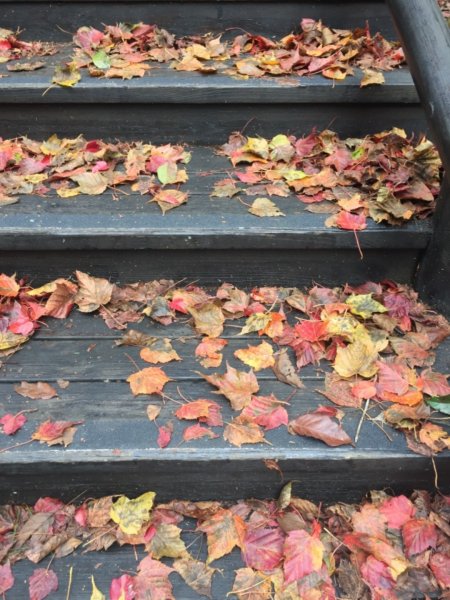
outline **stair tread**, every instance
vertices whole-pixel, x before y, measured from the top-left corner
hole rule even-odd
[[[28,415],[28,422],[14,438],[0,438],[0,449],[28,439],[38,424],[49,418],[56,420],[85,420],[68,449],[35,444],[0,452],[0,464],[52,462],[63,463],[95,461],[150,460],[193,460],[204,461],[214,457],[222,459],[271,458],[327,459],[331,460],[385,457],[419,457],[408,450],[403,435],[389,428],[390,442],[382,431],[367,420],[363,424],[357,447],[345,446],[331,448],[314,439],[290,435],[284,427],[267,432],[266,438],[273,445],[259,444],[238,448],[230,445],[221,437],[211,440],[200,439],[180,444],[184,428],[195,422],[176,419],[173,413],[180,406],[172,401],[163,402],[155,396],[133,396],[126,380],[129,375],[148,366],[139,356],[139,348],[114,345],[122,333],[108,329],[101,319],[75,313],[68,321],[48,323],[24,348],[6,361],[2,371],[0,402],[3,411],[12,413],[33,408],[39,409]],[[238,369],[249,370],[232,355],[235,349],[260,342],[257,334],[236,338],[236,327],[226,327],[224,336],[230,344],[225,348],[222,366],[216,369],[204,369],[195,358],[194,353],[199,338],[193,339],[191,326],[178,323],[167,328],[147,321],[131,326],[152,335],[169,337],[183,361],[160,365],[172,380],[163,390],[171,398],[178,398],[178,386],[187,399],[211,398],[222,406],[224,422],[230,421],[234,414],[226,399],[214,393],[214,389],[198,373],[223,372],[227,361]],[[330,367],[322,363],[319,367],[307,366],[299,372],[305,388],[297,390],[288,409],[289,417],[293,418],[328,402],[316,389],[324,389],[323,378]],[[23,381],[43,381],[55,384],[58,379],[69,381],[70,385],[59,393],[59,399],[33,401],[19,396],[14,390],[14,385]],[[157,422],[161,425],[171,419],[174,425],[173,442],[162,451],[157,444],[157,428],[147,419],[145,411],[149,402],[163,406]],[[270,368],[257,373],[261,396],[273,393],[280,399],[287,398],[294,388],[278,381]],[[434,370],[447,373],[450,362],[450,339],[438,348]],[[344,427],[353,438],[361,416],[361,411],[345,409]]]
[[[0,88],[0,102],[47,103],[151,103],[199,104],[232,102],[243,103],[256,103],[260,102],[301,104],[308,103],[419,103],[418,97],[409,70],[405,67],[384,73],[386,83],[360,89],[361,71],[355,68],[355,75],[347,77],[344,81],[334,81],[318,75],[300,78],[296,76],[252,78],[244,80],[218,73],[209,75],[193,72],[176,71],[166,64],[150,63],[152,68],[146,76],[129,80],[111,79],[90,77],[85,69],[81,70],[82,80],[70,89],[51,85],[54,66],[68,60],[70,55],[65,51],[56,55],[41,59],[48,64],[45,68],[29,72],[7,72],[6,64],[0,65],[0,75],[5,75]]]
[[[354,232],[326,227],[325,220],[330,215],[307,212],[306,206],[292,194],[287,198],[271,197],[275,203],[286,216],[261,218],[248,213],[248,208],[235,198],[210,198],[215,182],[225,178],[230,167],[228,158],[216,155],[212,147],[191,147],[192,159],[187,166],[189,180],[179,188],[189,193],[188,202],[163,215],[157,205],[148,201],[149,196],[142,196],[125,186],[118,188],[116,202],[110,193],[94,196],[81,195],[73,199],[61,199],[52,190],[47,197],[21,196],[18,203],[1,207],[0,234],[0,249],[61,248],[105,247],[122,248],[144,247],[151,248],[185,248],[187,241],[192,247],[233,248],[238,239],[239,247],[308,248],[356,248]],[[362,248],[422,248],[427,245],[432,231],[431,219],[415,220],[398,227],[376,223],[369,218],[367,229],[357,233]],[[257,196],[242,196],[242,200],[250,205]]]

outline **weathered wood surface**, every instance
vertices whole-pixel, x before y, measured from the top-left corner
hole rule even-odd
[[[112,2],[106,7],[106,1],[65,1],[45,2],[34,0],[16,2],[2,0],[2,26],[14,29],[20,27],[26,29],[27,38],[45,39],[50,32],[61,41],[70,41],[70,35],[79,27],[85,25],[100,27],[105,23],[128,22],[132,13],[134,22],[146,22],[155,23],[179,35],[222,31],[229,28],[240,28],[265,35],[285,35],[297,27],[303,17],[322,19],[332,27],[343,28],[364,27],[367,19],[370,23],[373,32],[380,31],[391,39],[395,39],[395,32],[388,10],[381,1],[359,2],[354,0],[343,2],[316,2],[312,1],[292,2],[280,2],[269,0],[260,3],[256,1],[207,1],[194,2],[185,0],[172,2],[161,0],[147,2],[141,0]]]
[[[257,196],[238,195],[244,204],[237,198],[210,198],[215,183],[227,177],[230,167],[229,159],[214,154],[214,148],[187,148],[192,151],[192,160],[186,167],[189,179],[180,189],[189,193],[188,203],[164,215],[155,203],[149,203],[150,195],[142,196],[126,187],[97,196],[80,196],[70,200],[59,198],[53,191],[47,198],[28,196],[22,197],[18,203],[0,208],[0,250],[59,250],[96,248],[103,249],[216,249],[335,249],[340,248],[357,249],[354,232],[325,227],[326,214],[314,214],[305,210],[306,206],[292,194],[286,198],[272,198],[286,216],[260,218],[248,213],[248,208]],[[400,227],[377,224],[369,219],[368,228],[358,234],[362,249],[424,249],[432,233],[429,220],[417,220]]]
[[[417,134],[429,132],[420,104],[339,104],[334,101],[329,104],[257,104],[214,104],[204,105],[188,104],[189,98],[185,96],[183,104],[127,104],[125,109],[117,104],[61,104],[56,107],[50,104],[34,104],[31,112],[28,104],[14,103],[2,104],[0,115],[0,129],[3,137],[14,137],[20,135],[46,139],[53,133],[63,136],[77,136],[81,133],[92,140],[101,137],[108,139],[149,140],[155,143],[179,142],[200,145],[217,145],[225,142],[232,131],[244,131],[248,135],[260,135],[267,137],[283,132],[298,135],[309,133],[314,126],[320,129],[331,128],[343,136],[362,136],[397,126]]]
[[[28,424],[13,438],[0,439],[0,501],[14,498],[19,493],[22,500],[33,500],[37,495],[63,495],[67,500],[78,494],[136,493],[149,488],[158,492],[161,500],[174,496],[174,479],[177,483],[177,495],[192,498],[216,497],[234,499],[244,496],[264,497],[276,493],[280,484],[278,474],[265,468],[263,458],[278,459],[286,479],[299,479],[306,495],[317,500],[355,500],[370,488],[390,487],[398,491],[407,491],[415,487],[431,487],[434,476],[431,461],[408,451],[403,436],[388,428],[389,440],[381,430],[368,420],[364,421],[358,445],[330,448],[314,439],[290,435],[284,427],[265,434],[269,443],[237,448],[226,443],[222,438],[182,443],[182,431],[193,422],[176,420],[172,414],[184,399],[211,398],[221,404],[225,423],[234,418],[229,403],[195,372],[224,372],[226,361],[238,368],[247,369],[233,355],[234,349],[257,342],[257,335],[236,338],[239,329],[227,326],[224,333],[230,344],[225,348],[223,366],[217,369],[205,369],[193,358],[196,341],[184,322],[166,329],[147,320],[136,326],[150,334],[173,336],[173,345],[184,360],[162,366],[173,380],[165,386],[166,401],[154,395],[133,397],[126,379],[132,372],[149,365],[139,358],[139,349],[114,345],[118,333],[110,330],[95,317],[75,315],[68,322],[52,322],[19,352],[9,358],[3,368],[0,389],[0,412],[14,412],[37,408],[36,412],[28,413]],[[34,443],[5,451],[1,449],[27,440],[38,424],[48,418],[82,420],[72,445],[66,449]],[[288,409],[291,419],[328,401],[315,390],[323,388],[324,369],[320,366],[304,368],[300,374],[306,386],[296,391]],[[48,401],[24,399],[14,391],[14,385],[22,380],[54,382],[58,379],[69,381],[69,387],[58,391],[59,397]],[[158,424],[172,420],[174,427],[173,442],[162,451],[156,444],[157,428],[146,418],[146,407],[150,402],[163,405]],[[277,380],[270,369],[257,373],[261,395],[275,394],[279,399],[286,399],[294,389]],[[343,425],[353,437],[361,417],[361,410],[347,410]],[[448,343],[438,351],[436,370],[448,371],[450,354]],[[450,452],[436,458],[443,486],[450,466]],[[368,413],[374,417],[379,409],[373,406]]]

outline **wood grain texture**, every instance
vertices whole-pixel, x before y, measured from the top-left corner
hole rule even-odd
[[[149,104],[168,103],[181,104],[268,103],[275,104],[294,103],[305,104],[310,103],[325,104],[331,102],[356,103],[387,103],[414,104],[418,102],[417,94],[408,70],[404,68],[385,73],[386,82],[382,85],[360,88],[362,72],[355,68],[355,75],[338,82],[320,76],[302,77],[291,76],[280,78],[273,77],[238,79],[221,73],[206,75],[196,72],[179,72],[166,65],[154,66],[145,77],[128,80],[95,78],[82,71],[82,80],[72,88],[52,86],[53,65],[61,61],[61,57],[52,56],[48,68],[30,72],[11,73],[2,80],[0,87],[0,103],[17,102],[31,104],[69,104],[74,103],[129,104],[138,103]],[[6,65],[0,71],[6,75]]]
[[[46,139],[53,133],[63,136],[77,136],[82,132],[89,140],[101,137],[108,139],[147,140],[157,143],[179,142],[200,145],[217,145],[225,142],[232,131],[244,131],[248,135],[260,135],[267,137],[282,133],[300,135],[308,133],[315,127],[319,129],[331,128],[342,136],[363,136],[370,132],[382,131],[394,126],[401,127],[412,133],[429,133],[422,109],[419,104],[339,104],[335,102],[317,105],[313,102],[309,104],[212,104],[208,105],[180,104],[127,104],[125,108],[117,104],[60,104],[56,106],[49,104],[34,104],[31,111],[29,105],[17,103],[3,104],[0,113],[0,129],[4,138],[25,135],[35,139]]]
[[[50,3],[34,0],[15,2],[2,0],[2,26],[14,29],[18,27],[24,28],[28,39],[45,39],[50,35],[62,41],[70,41],[70,33],[84,25],[100,27],[105,23],[127,22],[133,14],[133,22],[143,21],[157,24],[179,35],[222,31],[229,28],[240,28],[265,35],[285,35],[298,26],[303,17],[322,19],[331,26],[341,28],[364,27],[368,19],[374,32],[379,31],[391,39],[395,39],[395,32],[389,12],[384,4],[378,1],[360,2],[353,1],[337,2],[317,2],[313,1],[291,2],[269,0],[260,3],[253,0],[247,1],[172,1],[160,0],[154,1],[128,0],[106,4],[104,0],[98,1],[74,1],[58,0]]]
[[[29,276],[36,285],[63,276],[70,276],[77,268],[101,277],[107,277],[124,282],[168,277],[176,280],[191,281],[198,280],[205,285],[215,285],[224,281],[231,281],[237,286],[272,285],[275,280],[278,285],[309,286],[312,281],[330,285],[341,285],[345,282],[362,283],[368,280],[380,280],[387,278],[400,282],[411,283],[417,268],[420,252],[410,249],[390,251],[379,249],[374,250],[366,249],[362,261],[356,248],[336,250],[283,250],[263,249],[242,251],[237,245],[233,250],[194,250],[186,248],[182,251],[166,250],[110,250],[48,251],[5,251],[1,253],[2,269],[9,274],[15,272]]]
[[[212,398],[221,405],[225,423],[235,416],[228,402],[195,372],[225,372],[225,360],[237,368],[246,369],[233,355],[235,349],[257,342],[259,336],[252,334],[241,340],[235,336],[239,329],[227,326],[224,333],[229,342],[222,367],[211,370],[203,369],[193,356],[197,340],[188,335],[185,322],[164,328],[147,319],[136,327],[151,335],[169,335],[183,361],[164,365],[164,370],[173,379],[165,387],[166,401],[154,395],[133,397],[126,379],[133,372],[148,365],[139,358],[139,349],[131,347],[117,347],[114,342],[117,332],[109,330],[97,318],[74,314],[68,322],[50,322],[49,331],[40,333],[19,352],[9,358],[3,368],[0,389],[0,412],[10,412],[38,408],[36,412],[28,413],[28,422],[11,443],[10,438],[0,440],[0,450],[27,440],[39,423],[49,418],[83,420],[70,447],[64,449],[35,443],[0,452],[0,501],[9,500],[19,494],[22,501],[32,501],[38,495],[61,495],[60,481],[64,480],[63,498],[69,499],[80,493],[88,496],[115,493],[135,494],[146,489],[155,489],[161,501],[174,496],[173,481],[177,482],[177,496],[194,499],[219,497],[224,499],[277,494],[280,484],[278,475],[264,466],[263,458],[278,459],[286,479],[300,480],[305,495],[316,500],[356,500],[370,488],[390,487],[398,491],[408,491],[415,486],[432,487],[433,471],[430,461],[408,451],[403,436],[388,428],[389,439],[369,421],[364,421],[357,447],[330,448],[314,439],[289,435],[284,427],[265,434],[269,443],[237,448],[230,445],[221,438],[181,443],[183,430],[191,422],[175,420],[172,413],[184,399]],[[328,402],[316,390],[323,388],[324,371],[322,366],[304,368],[300,374],[306,385],[291,398],[288,409],[291,419]],[[71,382],[66,389],[59,389],[58,399],[36,401],[23,398],[13,390],[16,382],[41,380],[54,383],[59,378]],[[146,407],[149,402],[162,405],[159,424],[172,420],[174,425],[173,442],[163,451],[156,445],[157,429],[146,417]],[[293,389],[278,381],[269,369],[258,373],[259,395],[275,394],[279,399],[286,399]],[[347,410],[342,424],[353,437],[361,417],[359,410]],[[450,348],[448,343],[439,349],[436,369],[448,372]],[[437,464],[443,483],[450,468],[450,452],[437,457]],[[372,407],[370,415],[375,416],[379,409]]]
[[[305,210],[306,205],[300,202],[293,194],[286,198],[273,198],[286,217],[275,218],[259,218],[247,212],[255,197],[239,194],[243,204],[236,198],[230,199],[210,198],[215,183],[227,176],[230,163],[226,157],[216,156],[214,148],[188,147],[192,154],[192,160],[186,167],[189,179],[181,188],[189,194],[188,203],[164,215],[155,203],[149,203],[150,196],[133,193],[129,187],[119,188],[117,193],[108,192],[98,196],[80,196],[72,200],[62,199],[52,192],[46,198],[25,196],[18,203],[0,208],[0,250],[20,250],[145,249],[210,249],[214,250],[236,248],[243,250],[259,248],[264,249],[356,249],[355,233],[324,226],[327,215],[313,214]],[[416,220],[398,228],[376,223],[369,219],[367,230],[357,233],[362,249],[424,249],[432,233],[429,220]]]

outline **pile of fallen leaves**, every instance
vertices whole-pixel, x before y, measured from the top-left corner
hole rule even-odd
[[[58,50],[58,46],[51,42],[43,42],[37,41],[27,42],[19,39],[19,32],[15,32],[9,30],[0,28],[0,64],[12,61],[15,61],[6,67],[10,71],[29,71],[38,69],[44,67],[45,63],[41,61],[25,62],[26,63],[15,62],[24,59],[33,59],[37,57],[47,56],[56,54]]]
[[[391,496],[383,492],[371,492],[368,499],[359,504],[318,505],[291,495],[291,484],[286,484],[278,500],[247,500],[228,505],[218,501],[194,502],[180,500],[154,506],[154,492],[148,492],[134,499],[110,496],[86,501],[82,505],[67,504],[50,497],[39,498],[34,506],[6,505],[1,507],[0,594],[14,589],[14,564],[23,559],[38,563],[51,554],[56,558],[66,557],[78,548],[85,552],[106,550],[115,544],[144,548],[146,555],[140,562],[136,552],[136,569],[133,574],[124,573],[111,581],[108,599],[113,600],[174,599],[172,577],[178,576],[199,595],[212,598],[214,582],[221,577],[222,570],[211,565],[234,550],[234,565],[243,564],[235,572],[234,584],[228,595],[241,600],[334,600],[338,598],[385,600],[419,597],[447,597],[450,586],[450,498],[419,491],[410,496]],[[58,575],[49,567],[35,569],[29,580],[30,599],[42,600],[59,589]],[[106,600],[107,589],[98,589],[93,574],[91,600]],[[190,541],[192,530],[197,539],[194,547]],[[70,582],[64,597],[70,598]]]
[[[82,136],[72,139],[65,138],[61,139],[54,135],[42,143],[24,137],[7,140],[0,140],[0,204],[10,204],[16,202],[20,194],[32,194],[44,197],[50,190],[54,190],[62,198],[71,198],[81,194],[98,195],[109,189],[114,194],[120,191],[122,185],[131,185],[131,189],[143,195],[150,194],[152,202],[156,202],[164,213],[186,202],[189,194],[176,188],[165,187],[185,183],[188,178],[186,170],[179,165],[189,163],[190,155],[182,146],[172,145],[155,146],[141,142],[128,142],[108,143],[101,140],[85,140]]]
[[[231,173],[229,177],[216,183],[212,197],[231,197],[244,193],[251,196],[260,195],[248,210],[258,216],[281,216],[279,209],[267,196],[289,196],[293,191],[310,212],[331,213],[325,225],[351,230],[366,229],[368,216],[378,223],[383,222],[398,226],[414,217],[425,218],[433,211],[436,197],[440,190],[441,162],[436,147],[424,137],[409,139],[403,130],[395,128],[390,131],[383,132],[360,138],[341,139],[332,131],[313,132],[301,139],[280,134],[271,139],[247,137],[239,133],[232,134],[226,144],[221,147],[219,154],[227,156],[234,167],[239,165],[240,170]]]
[[[265,431],[286,426],[291,434],[315,438],[333,447],[354,443],[341,424],[346,409],[359,410],[381,430],[387,424],[405,433],[409,449],[428,456],[450,448],[450,436],[441,424],[446,418],[435,413],[450,414],[450,389],[446,375],[434,371],[435,350],[450,334],[450,325],[445,318],[421,303],[412,288],[388,281],[380,284],[369,282],[358,287],[329,288],[316,286],[305,292],[295,288],[260,287],[248,292],[225,283],[213,292],[194,285],[179,287],[172,281],[164,280],[120,286],[78,271],[75,280],[58,279],[36,289],[5,275],[0,276],[0,352],[4,357],[20,349],[38,327],[43,317],[66,318],[75,305],[83,313],[99,313],[109,328],[123,330],[130,324],[149,319],[166,326],[188,316],[196,334],[202,337],[194,352],[203,369],[217,369],[222,364],[222,351],[229,342],[221,337],[227,322],[239,322],[237,336],[256,332],[260,338],[257,344],[235,350],[236,367],[227,363],[225,372],[198,372],[216,391],[227,399],[236,415],[223,429],[223,438],[235,446],[265,442]],[[157,338],[129,328],[117,344],[141,347],[140,358],[151,365],[132,373],[128,378],[132,394],[165,398],[164,387],[172,378],[159,365],[181,360],[169,338]],[[256,372],[270,368],[279,380],[295,388],[304,387],[299,375],[306,365],[320,365],[324,362],[332,367],[326,371],[324,391],[319,392],[332,403],[289,420],[286,408],[289,402],[261,392]],[[215,438],[219,435],[210,428],[224,426],[220,404],[208,399],[200,398],[182,402],[173,413],[176,418],[196,422],[184,431],[183,440],[188,441],[202,437]],[[76,423],[69,421],[45,422],[32,437],[46,443],[70,443]],[[56,390],[25,382],[16,392],[32,398],[57,396]],[[15,433],[26,420],[24,414],[2,416],[3,433]],[[173,424],[169,421],[158,428],[158,445],[163,448],[171,442]],[[149,404],[146,417],[154,421],[162,408],[157,404]]]
[[[70,62],[57,68],[53,82],[68,87],[75,85],[81,78],[80,69],[86,68],[91,76],[128,79],[142,76],[151,69],[150,62],[170,63],[171,67],[179,71],[196,71],[207,74],[222,72],[240,78],[295,75],[300,76],[319,74],[333,80],[342,80],[354,73],[354,66],[363,69],[362,87],[385,82],[382,71],[387,71],[404,64],[404,53],[397,42],[389,42],[379,33],[372,36],[368,27],[351,31],[330,28],[312,19],[302,19],[299,33],[292,33],[276,41],[262,36],[245,33],[227,41],[222,40],[223,35],[209,34],[198,36],[177,37],[156,25],[139,23],[134,25],[124,24],[105,26],[103,32],[91,27],[81,27],[74,36],[75,52]]]

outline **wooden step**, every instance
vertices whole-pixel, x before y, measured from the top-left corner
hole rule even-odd
[[[431,459],[408,451],[404,436],[390,428],[386,429],[388,436],[367,419],[363,422],[357,446],[329,447],[314,439],[290,435],[284,427],[267,432],[267,443],[238,447],[232,446],[221,437],[182,443],[182,432],[189,423],[172,417],[179,404],[146,396],[133,397],[126,379],[131,374],[148,365],[139,356],[139,348],[115,345],[120,332],[109,330],[99,318],[75,313],[66,321],[50,320],[23,349],[6,360],[2,373],[0,404],[2,412],[16,413],[21,410],[39,409],[28,414],[28,422],[12,441],[3,436],[0,441],[0,502],[15,500],[34,502],[37,495],[61,496],[68,501],[81,493],[90,496],[122,493],[132,496],[149,489],[156,491],[161,502],[173,497],[176,480],[176,496],[190,499],[258,497],[277,495],[280,486],[279,473],[268,469],[263,461],[267,458],[277,460],[286,480],[294,479],[300,482],[303,495],[313,500],[356,501],[369,489],[386,488],[403,493],[419,488],[432,488],[435,476]],[[222,337],[228,340],[222,368],[206,370],[194,358],[195,340],[190,326],[180,323],[166,327],[147,321],[132,327],[152,335],[169,337],[183,361],[162,366],[171,380],[163,391],[171,398],[178,399],[179,390],[186,399],[211,398],[221,405],[225,423],[234,418],[230,406],[197,372],[223,372],[226,360],[237,367],[233,351],[260,340],[256,334],[236,338],[236,328],[227,326]],[[37,425],[47,419],[85,421],[79,426],[73,443],[66,449],[33,443],[6,449],[29,439]],[[323,388],[326,366],[302,368],[300,375],[306,387],[296,390],[288,410],[291,419],[328,401],[315,390]],[[69,386],[59,391],[59,397],[51,400],[27,400],[14,392],[14,385],[23,381],[43,381],[55,384],[58,379],[69,381]],[[149,402],[163,405],[158,421],[161,426],[171,419],[174,426],[172,443],[162,451],[157,444],[157,427],[147,419],[146,408]],[[286,399],[294,389],[277,380],[270,369],[257,372],[261,395],[275,394],[280,399]],[[438,454],[435,460],[443,493],[449,481],[450,452]],[[345,409],[344,428],[353,439],[361,417],[361,410]],[[447,341],[438,349],[435,370],[448,373],[450,359],[450,345]],[[374,417],[379,409],[372,408],[370,414]]]

